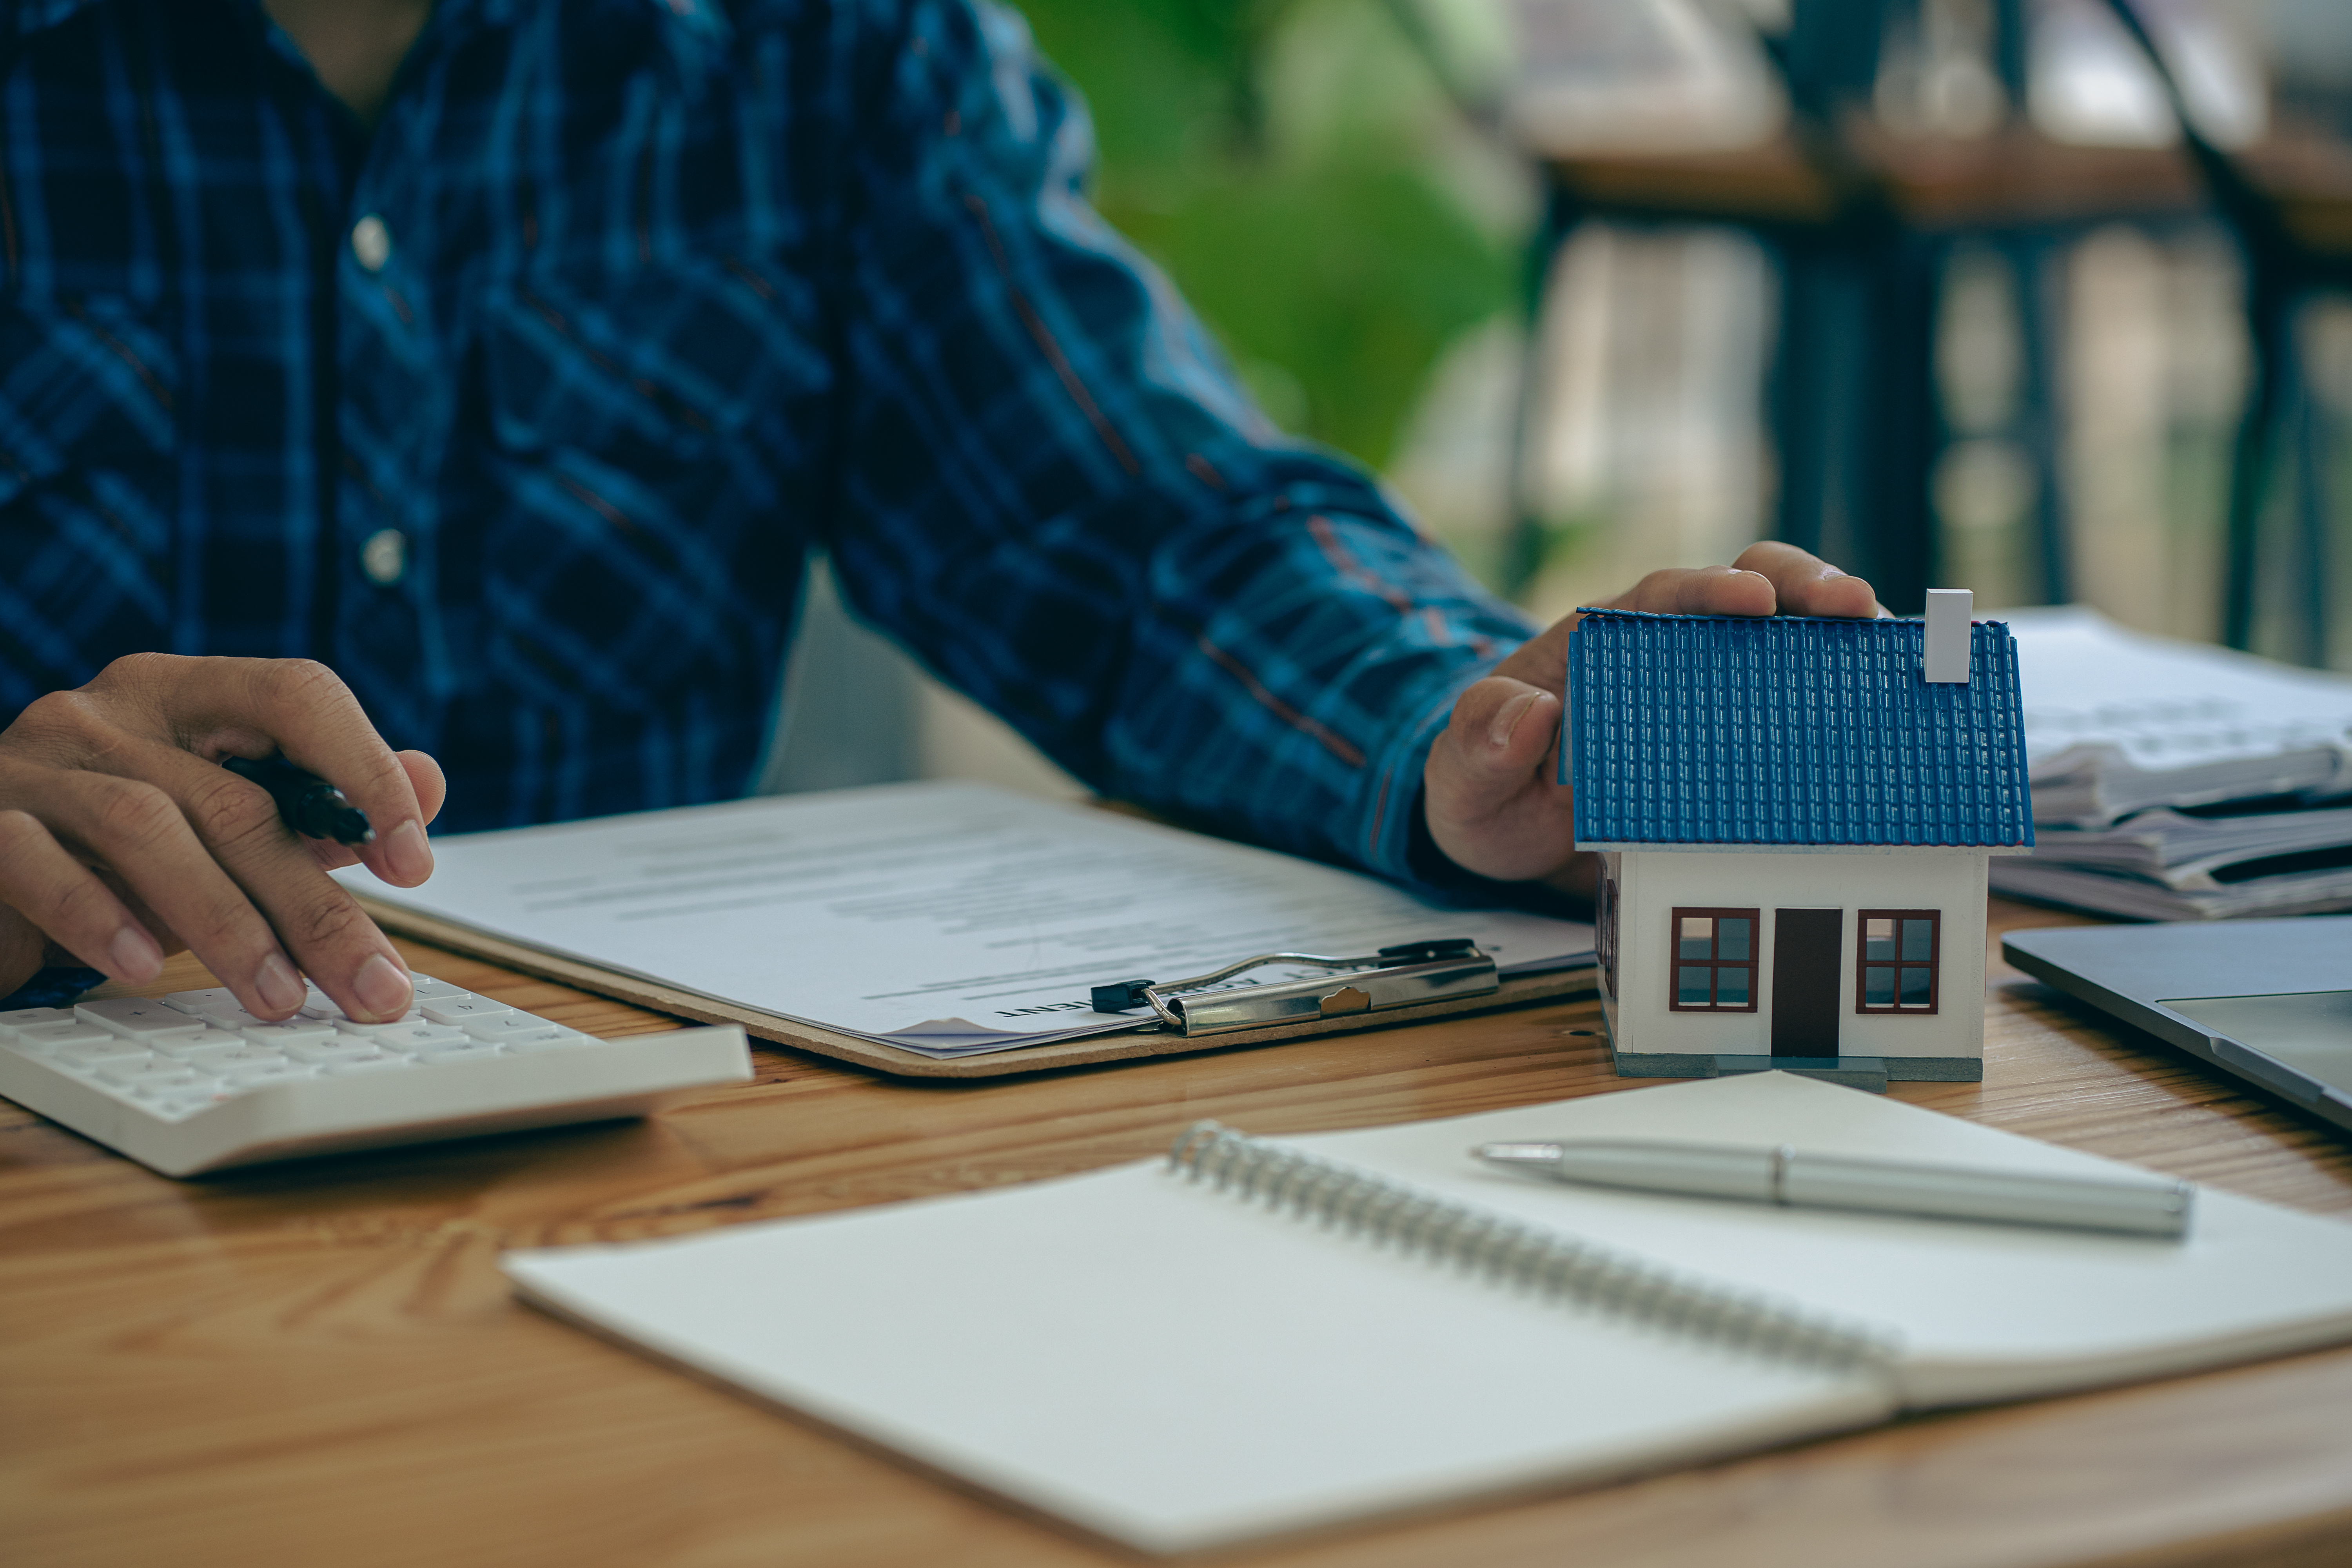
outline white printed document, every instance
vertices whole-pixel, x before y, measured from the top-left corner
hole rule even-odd
[[[1411,941],[1471,936],[1509,977],[1578,965],[1591,956],[1591,926],[1509,910],[1468,911],[1431,903],[1370,877],[1087,807],[1056,805],[969,783],[921,783],[752,800],[436,839],[436,873],[419,889],[391,889],[356,867],[337,874],[356,892],[487,934],[714,999],[939,1058],[1003,1050],[1133,1026],[1139,1016],[1095,1013],[1086,1000],[1091,986],[1139,976],[1168,982],[1276,950],[1349,956]],[[1321,972],[1258,971],[1260,984]]]

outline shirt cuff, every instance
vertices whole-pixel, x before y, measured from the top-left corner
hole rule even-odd
[[[108,979],[103,973],[81,966],[53,966],[43,968],[13,994],[0,999],[0,1013],[24,1008],[64,1006]]]
[[[1517,908],[1566,919],[1588,919],[1589,911],[1576,900],[1543,883],[1506,881],[1484,877],[1455,865],[1437,846],[1426,825],[1423,770],[1430,748],[1449,723],[1454,704],[1468,686],[1494,672],[1491,665],[1462,673],[1422,718],[1381,759],[1369,824],[1361,842],[1367,868],[1433,902],[1466,908]]]
[[[1429,838],[1423,810],[1423,770],[1432,745],[1448,725],[1454,704],[1466,688],[1494,672],[1491,663],[1458,672],[1412,724],[1401,728],[1394,742],[1373,760],[1367,821],[1357,844],[1365,867],[1423,895],[1448,901],[1462,901],[1466,891],[1460,879],[1489,889],[1506,887],[1453,867]]]

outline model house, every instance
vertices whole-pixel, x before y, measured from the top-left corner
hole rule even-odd
[[[2015,647],[2004,626],[1970,621],[1967,592],[1935,592],[1925,620],[1709,617],[1588,610],[1570,638],[1561,776],[1574,786],[1577,843],[1604,858],[1596,916],[1605,1018],[1622,1076],[1700,1076],[1780,1068],[1878,1088],[1890,1079],[1980,1079],[1988,856],[2027,851],[2033,842]]]

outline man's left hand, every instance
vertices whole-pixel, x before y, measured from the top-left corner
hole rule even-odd
[[[1423,772],[1426,822],[1434,844],[1456,867],[1504,880],[1542,880],[1569,892],[1591,896],[1595,858],[1574,848],[1571,789],[1555,782],[1569,637],[1580,617],[1572,613],[1517,650],[1457,700],[1448,727],[1433,743]],[[1789,544],[1765,542],[1748,548],[1732,566],[1658,571],[1603,607],[1664,613],[1766,616],[1777,614],[1868,618],[1885,615],[1869,584]]]

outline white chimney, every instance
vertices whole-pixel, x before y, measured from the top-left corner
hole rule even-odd
[[[1924,679],[1928,683],[1969,683],[1972,592],[1965,589],[1931,589],[1927,591],[1924,643]]]

